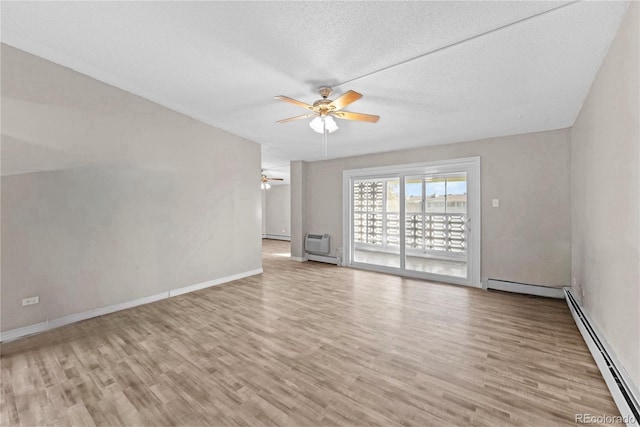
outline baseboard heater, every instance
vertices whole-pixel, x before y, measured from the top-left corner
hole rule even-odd
[[[291,236],[287,235],[279,235],[269,234],[265,234],[264,236],[263,234],[263,239],[280,240],[286,241],[290,241],[291,240]]]
[[[339,265],[338,262],[337,257],[318,255],[307,253],[307,260],[312,261],[321,262]]]
[[[628,378],[623,369],[618,368],[619,364],[612,354],[608,349],[606,342],[592,325],[588,315],[584,313],[580,305],[575,298],[570,288],[564,288],[565,299],[576,324],[596,363],[608,387],[621,414],[623,422],[628,426],[637,426],[638,421],[640,421],[640,407],[638,397],[638,391],[634,389],[631,382]]]
[[[563,299],[564,297],[563,289],[537,285],[528,284],[489,278],[485,280],[485,289],[491,289],[509,292],[519,293],[554,298]]]

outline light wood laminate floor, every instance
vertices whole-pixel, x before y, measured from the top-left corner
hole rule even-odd
[[[563,301],[494,292],[409,279],[310,262],[301,264],[288,259],[289,242],[265,241],[264,274],[74,324],[43,334],[2,345],[2,425],[149,425],[437,425],[574,425],[575,414],[620,415]]]

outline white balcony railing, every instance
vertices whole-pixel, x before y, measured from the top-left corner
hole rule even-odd
[[[466,249],[466,215],[462,213],[436,213],[412,212],[405,214],[405,239],[406,251],[412,255],[429,254],[456,257],[465,255]],[[358,248],[383,251],[398,252],[400,241],[400,214],[396,212],[360,212],[356,211],[354,215],[354,242]]]

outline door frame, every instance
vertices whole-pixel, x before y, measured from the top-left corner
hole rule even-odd
[[[399,165],[343,170],[343,265],[350,267],[424,279],[434,280],[476,287],[481,287],[481,179],[480,156]],[[468,219],[467,258],[468,277],[464,278],[413,271],[405,269],[405,231],[404,227],[405,209],[404,194],[406,177],[424,174],[451,173],[461,171],[467,172],[467,215]],[[380,266],[360,263],[353,263],[352,243],[353,231],[353,180],[370,178],[400,177],[400,217],[401,221],[400,244],[400,268]]]

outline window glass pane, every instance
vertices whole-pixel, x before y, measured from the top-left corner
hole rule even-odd
[[[422,178],[415,178],[407,177],[405,180],[405,209],[407,213],[414,212],[422,212],[423,208],[422,180]]]
[[[400,198],[399,179],[394,179],[396,180],[391,180],[387,181],[387,213],[397,213],[400,211],[399,198]]]
[[[445,213],[446,206],[445,205],[445,201],[446,178],[428,177],[425,180],[426,204],[426,213]]]
[[[447,177],[447,182],[446,213],[466,213],[467,195],[467,185],[466,174]]]
[[[383,242],[383,220],[384,194],[386,182],[379,180],[355,180],[353,192],[354,196],[353,204],[354,208],[354,243],[364,243],[372,245],[381,245]]]
[[[359,212],[382,212],[383,208],[384,188],[384,182],[380,181],[354,181],[354,211]]]

